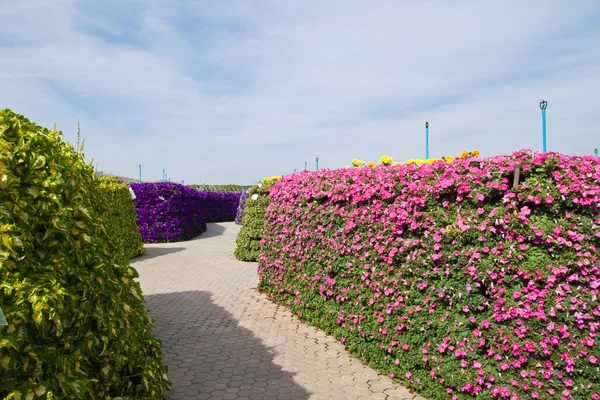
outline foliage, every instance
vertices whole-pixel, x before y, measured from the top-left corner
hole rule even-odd
[[[259,266],[260,290],[301,317],[337,337],[352,351],[378,370],[401,379],[403,383],[431,399],[503,398],[600,399],[600,343],[595,335],[600,327],[598,295],[600,276],[598,249],[600,242],[600,163],[593,157],[570,157],[558,154],[532,154],[523,150],[510,156],[481,159],[465,159],[421,165],[411,164],[382,168],[360,168],[297,173],[285,177],[271,189]],[[512,189],[516,166],[521,174],[518,189]]]
[[[110,238],[106,233],[99,214],[94,208],[89,197],[94,190],[95,176],[93,169],[72,146],[64,142],[60,133],[40,127],[21,116],[4,109],[0,114],[0,303],[9,325],[0,327],[0,398],[19,399],[47,398],[64,399],[113,398],[146,399],[160,399],[164,390],[170,388],[166,367],[161,364],[160,342],[151,335],[152,322],[145,307],[136,271],[110,250]]]
[[[249,188],[249,186],[245,185],[236,185],[232,184],[220,185],[215,185],[201,184],[203,185],[195,184],[188,185],[193,188],[201,191],[214,192],[231,192],[240,193]]]
[[[130,259],[144,253],[144,247],[137,223],[137,216],[129,187],[122,183],[115,177],[103,177],[96,180],[96,182],[93,199],[93,208],[102,219],[107,234],[111,239],[111,245],[114,245],[117,252],[122,257],[122,261],[126,262]]]
[[[250,188],[244,190],[241,196],[239,201],[235,220],[236,224],[241,225],[242,223],[243,216],[245,215],[245,208],[246,202],[249,196],[249,192]]]
[[[243,261],[257,261],[259,255],[261,251],[260,241],[263,233],[265,220],[265,214],[270,201],[268,197],[270,189],[281,177],[273,177],[269,178],[265,178],[260,182],[250,188],[245,205],[241,228],[236,239],[236,248],[234,253],[237,259]]]
[[[242,192],[206,192],[198,191],[200,199],[199,205],[201,209],[204,220],[208,223],[213,222],[222,222],[235,221],[237,210]]]
[[[138,224],[141,235],[145,243],[174,242],[188,240],[197,236],[206,230],[206,222],[202,206],[207,201],[198,190],[177,183],[163,182],[155,182],[153,183],[135,183],[129,184],[136,196],[134,200],[138,217]]]

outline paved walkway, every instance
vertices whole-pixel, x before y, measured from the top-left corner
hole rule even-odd
[[[131,263],[139,271],[141,284],[151,315],[155,321],[154,334],[163,341],[163,357],[169,368],[169,375],[174,389],[168,394],[170,399],[299,399],[422,399],[365,366],[346,352],[342,344],[320,331],[301,322],[288,311],[269,301],[256,290],[257,281],[256,264],[239,262],[232,256],[239,227],[233,223],[209,224],[208,231],[195,240],[178,243],[147,245],[147,253]]]

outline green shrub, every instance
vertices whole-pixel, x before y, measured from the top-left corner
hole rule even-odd
[[[93,196],[93,205],[94,209],[101,218],[107,234],[119,255],[122,257],[122,261],[126,262],[130,259],[144,253],[144,247],[137,223],[137,216],[131,194],[127,185],[120,182],[118,178],[114,177],[104,177],[96,180],[96,185],[95,196]]]
[[[236,239],[236,248],[234,253],[237,259],[243,261],[257,261],[261,251],[261,247],[260,243],[264,229],[264,224],[266,219],[265,214],[270,202],[268,197],[270,189],[277,181],[279,177],[267,178],[250,188],[245,206],[245,214],[242,220],[242,227]]]
[[[90,199],[96,180],[93,169],[72,146],[64,142],[60,133],[43,128],[6,109],[0,112],[0,303],[9,325],[0,327],[0,398],[23,399],[43,398],[66,399],[105,399],[110,398],[161,399],[163,391],[170,387],[166,367],[161,364],[160,342],[151,335],[152,321],[147,312],[139,285],[134,279],[138,276],[136,271],[111,251],[110,240]]]

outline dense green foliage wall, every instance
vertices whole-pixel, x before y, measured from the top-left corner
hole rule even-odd
[[[261,246],[260,242],[264,229],[265,218],[265,213],[270,202],[268,197],[270,189],[277,181],[279,177],[267,178],[250,188],[245,205],[245,213],[242,220],[242,227],[236,239],[236,245],[235,254],[236,258],[242,261],[257,261],[261,251]]]
[[[137,223],[137,216],[129,187],[121,182],[115,177],[104,177],[97,179],[94,194],[92,197],[93,207],[96,212],[101,218],[107,234],[110,238],[110,242],[118,253],[122,258],[122,262],[126,262],[132,258],[144,253],[144,247]]]
[[[64,142],[61,134],[41,127],[7,109],[0,112],[0,304],[9,326],[0,326],[0,398],[24,399],[43,398],[66,399],[104,399],[108,398],[163,399],[163,390],[169,387],[166,367],[161,364],[160,342],[151,335],[152,321],[145,306],[139,284],[134,280],[139,275],[112,248],[101,219],[90,198],[95,189],[96,179],[93,169],[72,146]]]

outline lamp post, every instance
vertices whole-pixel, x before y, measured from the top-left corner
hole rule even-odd
[[[426,160],[429,159],[429,123],[427,122],[425,123],[426,133]]]
[[[546,140],[546,116],[547,102],[543,100],[544,101],[540,102],[540,107],[542,111],[542,123],[543,143],[543,153],[546,153],[547,149]]]
[[[307,161],[305,161],[305,166],[304,168],[306,171],[307,167]]]
[[[319,168],[318,163],[319,163],[319,159],[317,156],[316,161],[316,170],[318,171]]]
[[[599,152],[598,148],[595,148],[594,151],[595,157],[598,157],[598,152]]]
[[[141,184],[142,182],[142,166],[143,165],[139,164],[139,180]]]

